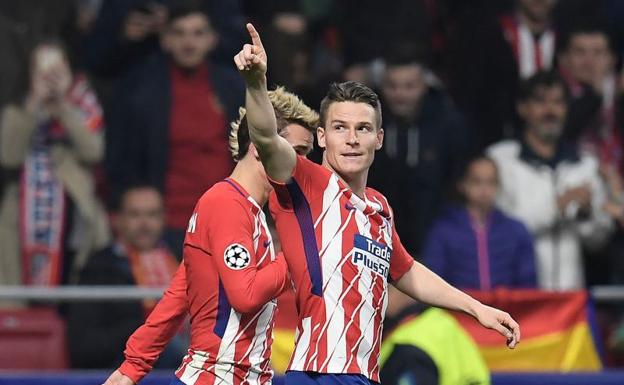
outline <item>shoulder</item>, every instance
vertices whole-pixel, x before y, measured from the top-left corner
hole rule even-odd
[[[200,212],[209,213],[217,216],[222,214],[225,215],[244,210],[249,207],[250,203],[242,193],[237,191],[235,187],[225,181],[221,181],[216,183],[202,195],[197,204],[197,211]]]
[[[498,218],[496,222],[500,223],[503,227],[509,230],[514,234],[522,236],[529,236],[530,232],[524,223],[517,219],[508,215],[502,211],[497,208],[494,213],[495,217]]]
[[[519,142],[515,140],[505,140],[496,143],[488,147],[486,150],[487,155],[491,157],[495,160],[503,160],[511,158],[517,158],[520,152],[521,147]]]

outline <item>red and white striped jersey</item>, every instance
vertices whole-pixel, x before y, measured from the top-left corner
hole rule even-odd
[[[275,190],[270,199],[270,205],[285,256],[296,291],[296,301],[299,313],[295,350],[291,359],[289,370],[325,373],[340,373],[361,374],[379,383],[379,352],[383,323],[387,302],[387,285],[389,281],[397,280],[411,268],[413,260],[403,247],[394,228],[391,209],[385,197],[377,191],[367,188],[364,200],[357,196],[331,171],[302,157],[298,157],[292,178],[285,184],[273,182]]]
[[[288,283],[286,263],[283,259],[276,258],[270,234],[261,207],[233,179],[226,179],[206,192],[199,201],[189,223],[184,245],[184,260],[187,283],[187,297],[191,322],[191,347],[175,375],[186,385],[239,384],[266,384],[271,382],[272,374],[269,363],[274,313],[276,309],[276,297]]]

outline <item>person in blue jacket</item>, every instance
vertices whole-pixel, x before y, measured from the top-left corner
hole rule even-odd
[[[478,156],[468,162],[465,170],[460,177],[457,187],[462,203],[448,208],[437,218],[425,242],[422,258],[427,266],[454,286],[466,289],[488,290],[497,287],[524,288],[536,288],[535,257],[533,239],[525,225],[503,213],[495,204],[499,184],[497,168],[492,160],[484,156]]]

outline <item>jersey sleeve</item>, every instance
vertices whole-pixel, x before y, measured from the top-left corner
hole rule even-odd
[[[402,243],[396,230],[396,228],[393,224],[392,233],[392,245],[393,247],[390,265],[390,277],[393,282],[398,281],[403,275],[409,271],[412,266],[414,262],[413,258],[407,251],[402,244]]]
[[[125,360],[118,370],[137,383],[152,370],[154,363],[170,341],[175,335],[184,321],[188,311],[186,270],[183,262],[177,270],[163,296],[148,317],[145,323],[136,330],[128,339],[124,353]]]
[[[231,199],[220,201],[218,214],[211,212],[207,222],[209,227],[205,230],[205,239],[207,244],[203,246],[211,253],[218,271],[221,282],[231,306],[237,311],[243,313],[254,312],[281,293],[286,285],[288,280],[286,263],[283,258],[277,258],[261,268],[258,267],[259,263],[271,255],[270,244],[259,243],[254,249],[253,218],[248,209],[241,202]]]
[[[309,200],[310,196],[314,193],[314,186],[323,175],[324,168],[302,156],[298,155],[294,169],[291,178],[286,182],[281,182],[275,181],[269,178],[269,180],[274,189],[274,199],[271,200],[276,204],[274,209],[278,208],[287,211],[292,211],[297,202],[307,198]]]

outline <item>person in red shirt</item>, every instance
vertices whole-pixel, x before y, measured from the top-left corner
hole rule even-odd
[[[185,253],[185,263],[181,264],[163,296],[144,324],[128,340],[125,352],[126,360],[106,381],[104,385],[128,385],[139,382],[152,368],[159,355],[177,331],[187,315],[193,296],[191,278],[201,282],[202,278],[192,278],[187,269],[188,265],[195,263],[190,255],[193,249],[193,237],[188,235],[188,259]],[[318,115],[294,95],[280,88],[268,93],[279,123],[280,135],[287,139],[298,154],[306,155],[312,150],[313,142],[312,132],[318,121]],[[234,177],[237,171],[225,182],[233,194],[232,188],[244,191],[235,179],[251,179],[258,186],[267,186],[266,179],[257,167],[260,163],[253,163],[256,167],[244,168],[241,162],[249,151],[240,151],[243,147],[247,148],[249,141],[244,108],[239,110],[239,119],[231,124],[232,128],[229,145],[233,158],[240,163],[237,167],[239,178]],[[235,234],[245,233],[246,228],[232,229],[225,225],[225,219],[237,220],[232,213],[237,207],[229,207],[233,201],[249,206],[251,212],[257,212],[258,222],[263,223],[262,215],[258,210],[258,205],[252,204],[248,197],[246,202],[238,191],[232,196],[221,197],[217,205],[220,216],[214,213],[215,208],[207,215],[218,222],[217,231]],[[246,288],[244,292],[236,292],[225,287],[226,297],[232,299],[232,306],[241,310],[252,310],[259,305],[264,305],[266,296],[254,299],[248,295],[253,291],[258,296],[257,289],[243,286],[237,286]],[[196,331],[193,335],[198,340],[211,337],[199,336],[200,331],[210,336],[210,328],[216,325],[209,319],[203,319],[191,325]],[[189,230],[194,230],[196,235],[200,213],[192,217],[189,226]],[[196,383],[210,383],[211,375],[201,374]],[[177,372],[182,378],[192,356],[188,356],[183,363],[185,370]],[[216,292],[217,289],[204,288],[197,295],[208,292]],[[260,232],[268,243],[269,237],[264,227]],[[201,208],[206,205],[207,200],[203,198],[197,206]],[[211,272],[203,271],[194,276],[209,276]],[[247,277],[235,276],[240,285]],[[183,378],[184,383],[193,383],[193,379]],[[270,377],[266,374],[261,378],[265,381]],[[248,343],[240,340],[237,345]],[[240,217],[245,217],[247,213],[241,213]],[[230,270],[221,268],[227,274]],[[206,264],[207,269],[213,265]],[[252,280],[247,280],[248,285]]]
[[[453,287],[412,258],[402,245],[394,225],[393,212],[384,196],[375,190],[366,187],[368,170],[383,142],[383,130],[381,126],[381,106],[377,95],[367,87],[357,82],[332,84],[320,107],[320,125],[316,132],[319,145],[324,149],[322,166],[296,155],[286,140],[278,136],[276,120],[267,92],[266,77],[266,53],[257,32],[251,24],[246,24],[253,44],[246,44],[233,60],[247,84],[246,104],[250,138],[258,152],[275,192],[271,197],[270,206],[295,288],[299,318],[295,348],[286,376],[286,384],[370,384],[379,382],[379,350],[389,283],[414,299],[428,304],[465,312],[475,317],[483,326],[496,330],[506,338],[510,348],[515,347],[520,338],[519,326],[509,314],[483,304]]]
[[[161,52],[154,53],[133,69],[119,85],[111,110],[109,134],[107,138],[107,164],[109,180],[114,181],[112,194],[115,198],[126,185],[140,181],[156,186],[164,195],[166,226],[164,240],[172,251],[180,257],[187,222],[199,197],[216,182],[228,176],[234,167],[227,149],[228,122],[236,119],[244,90],[235,70],[215,59],[214,54],[218,40],[213,21],[200,4],[184,1],[171,4],[168,18],[161,35]]]

